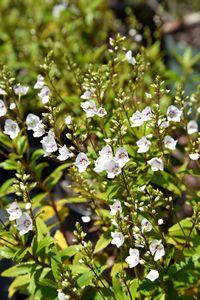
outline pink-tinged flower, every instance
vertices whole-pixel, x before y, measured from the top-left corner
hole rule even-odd
[[[142,232],[150,232],[152,229],[152,224],[145,218],[144,218],[141,223],[142,228]]]
[[[19,96],[26,95],[29,89],[29,87],[27,86],[23,86],[20,84],[18,84],[13,87],[13,88],[16,95],[21,95]]]
[[[98,107],[100,108],[98,109],[96,115],[98,115],[100,117],[105,117],[103,116],[107,115],[107,111],[102,107]]]
[[[143,123],[142,116],[140,112],[138,111],[136,111],[130,118],[130,119],[132,123],[131,127],[138,127],[142,125]]]
[[[141,139],[136,142],[136,143],[138,147],[138,148],[137,152],[140,153],[144,153],[148,152],[148,151],[150,147],[151,143],[146,137],[142,137]]]
[[[44,79],[44,78],[40,73],[37,77],[37,81],[34,86],[33,88],[36,89],[42,89],[45,84]]]
[[[53,132],[51,131],[49,131],[47,136],[43,137],[43,139],[41,141],[43,149],[45,153],[44,156],[48,156],[53,152],[57,151],[57,145],[55,140],[55,136]]]
[[[82,152],[78,154],[76,158],[75,164],[78,169],[79,173],[81,173],[85,172],[87,168],[90,163],[85,153]]]
[[[156,261],[160,259],[161,257],[165,255],[165,250],[161,240],[157,240],[155,239],[151,241],[149,248],[151,253],[154,257],[154,261]]]
[[[7,109],[4,102],[2,101],[4,100],[0,100],[0,117],[4,116],[5,114],[6,116]]]
[[[127,51],[125,55],[126,59],[130,64],[134,65],[136,62],[135,58],[132,56],[132,51],[130,50],[128,51]]]
[[[112,239],[111,244],[118,246],[116,247],[118,248],[122,246],[124,242],[124,237],[122,233],[120,232],[111,232]]]
[[[139,251],[138,249],[134,249],[130,248],[129,250],[129,254],[131,254],[127,257],[126,257],[125,261],[129,264],[129,268],[132,268],[138,265],[139,263],[140,258],[139,257]]]
[[[22,213],[21,209],[20,208],[17,203],[18,202],[14,202],[5,210],[8,212],[9,216],[9,220],[12,221],[17,219],[21,217]]]
[[[141,113],[142,122],[143,121],[147,121],[151,120],[152,116],[153,115],[150,107],[148,105]]]
[[[17,137],[20,131],[20,129],[17,123],[14,121],[10,119],[7,119],[5,122],[4,129],[4,133],[10,136],[11,139],[13,139]]]
[[[48,103],[51,95],[51,91],[50,90],[47,86],[43,86],[42,89],[38,95],[41,99],[43,104],[44,104]]]
[[[107,178],[113,179],[114,177],[115,179],[115,176],[121,173],[121,168],[119,164],[119,163],[112,159],[112,160],[106,162],[105,165],[105,169],[107,173]]]
[[[114,159],[119,165],[121,169],[122,168],[123,168],[126,163],[130,160],[127,152],[124,148],[120,147],[119,147],[116,152]]]
[[[168,135],[164,137],[164,144],[165,148],[167,148],[171,150],[175,150],[176,148],[177,140],[175,140],[170,136]]]
[[[159,274],[157,270],[152,270],[147,274],[146,278],[153,282],[154,281],[159,278]]]
[[[187,131],[189,135],[194,133],[198,132],[198,125],[196,121],[192,120],[187,124]]]
[[[113,154],[112,149],[110,145],[106,145],[106,146],[102,148],[103,149],[99,151],[99,155],[102,157],[109,159],[109,160],[113,158]]]
[[[189,158],[192,160],[198,160],[200,157],[199,153],[191,153],[190,155],[189,153]]]
[[[59,148],[59,155],[57,157],[58,160],[63,161],[67,160],[71,155],[70,151],[69,150],[65,144],[63,147]]]
[[[151,166],[152,171],[160,171],[158,170],[163,171],[164,169],[164,164],[162,160],[162,159],[156,157],[146,162]]]
[[[110,214],[111,216],[115,216],[119,211],[120,215],[122,212],[121,202],[118,200],[114,200],[114,202],[111,206],[110,204],[110,211],[111,209]]]
[[[92,91],[88,90],[86,90],[80,97],[81,99],[86,100],[90,100],[92,97]]]
[[[81,105],[82,108],[86,113],[87,118],[93,117],[97,112],[97,110],[95,102],[93,100],[89,100],[89,101],[82,102]]]
[[[19,234],[22,235],[23,235],[32,230],[32,227],[33,223],[31,218],[28,213],[24,212],[26,213],[22,213],[21,217],[16,220],[16,225],[15,225],[18,230],[19,230]]]
[[[176,107],[172,105],[170,105],[167,110],[167,115],[168,121],[179,122],[180,122],[181,118],[181,116],[183,112]]]
[[[105,170],[105,163],[109,160],[107,160],[102,156],[99,157],[94,161],[95,165],[94,171],[97,173],[100,173]]]

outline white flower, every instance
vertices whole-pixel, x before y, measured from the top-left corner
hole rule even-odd
[[[165,148],[167,148],[171,150],[175,150],[176,148],[177,140],[175,140],[170,136],[168,135],[164,137],[164,144]]]
[[[6,115],[7,109],[4,102],[2,101],[4,100],[0,100],[0,117]]]
[[[114,159],[114,160],[119,164],[120,168],[124,167],[125,164],[130,160],[127,152],[124,148],[120,147],[119,147],[116,152]]]
[[[26,95],[29,89],[29,87],[25,86],[20,85],[22,84],[18,84],[13,87],[13,88],[16,95],[21,95],[19,96],[23,95]]]
[[[39,126],[34,130],[33,136],[36,137],[40,137],[45,134],[45,125],[41,123],[42,124],[37,125]]]
[[[27,130],[30,130],[37,131],[37,130],[39,126],[42,122],[39,117],[31,113],[29,113],[26,118],[26,122],[25,120],[27,126]]]
[[[55,137],[54,133],[51,131],[49,131],[47,136],[43,137],[43,139],[41,141],[43,149],[45,153],[44,156],[48,156],[53,152],[57,151],[57,145],[54,137]]]
[[[22,213],[21,209],[20,208],[17,203],[18,202],[14,202],[5,210],[8,212],[9,216],[9,220],[12,221],[17,219],[21,217]]]
[[[97,110],[95,102],[93,100],[89,100],[89,101],[82,102],[81,105],[82,108],[86,113],[87,118],[93,117],[97,112]]]
[[[11,109],[9,110],[14,110],[16,108],[16,104],[13,102],[11,102],[9,108]]]
[[[180,122],[182,113],[183,112],[176,107],[172,105],[170,105],[167,110],[167,115],[168,121]]]
[[[118,200],[114,200],[114,202],[111,206],[110,204],[110,211],[111,209],[110,214],[111,216],[115,216],[117,213],[118,211],[121,215],[122,211],[121,202]]]
[[[127,60],[130,64],[134,65],[136,62],[135,58],[132,56],[132,51],[130,50],[127,52],[126,52],[125,56]]]
[[[92,96],[92,91],[88,90],[86,90],[80,97],[81,99],[86,100],[90,100]]]
[[[46,86],[43,86],[42,89],[38,95],[41,99],[43,104],[49,103],[48,102],[50,98],[51,94],[51,93],[50,89]]]
[[[66,125],[70,125],[71,123],[72,118],[69,114],[65,119],[65,123]]]
[[[150,147],[151,143],[146,137],[142,137],[141,139],[136,142],[136,143],[138,147],[138,148],[137,152],[140,153],[144,153],[148,152],[148,151]]]
[[[26,202],[25,209],[27,210],[31,209],[32,205],[29,201],[27,204]]]
[[[102,157],[104,157],[104,159],[108,159],[109,160],[113,158],[113,156],[112,149],[110,145],[106,145],[106,146],[102,148],[103,149],[99,151],[99,155]]]
[[[26,234],[27,232],[32,230],[32,220],[28,213],[24,212],[26,213],[22,213],[21,217],[16,220],[16,227],[19,231],[19,234],[22,235]]]
[[[60,290],[57,290],[58,294],[58,300],[66,300],[65,294]]]
[[[105,170],[105,163],[108,161],[103,157],[101,156],[97,158],[98,159],[94,161],[95,165],[94,171],[97,173],[100,173]]]
[[[146,98],[151,99],[152,97],[153,96],[149,93],[145,92],[145,94]]]
[[[144,192],[146,188],[146,185],[141,185],[143,186],[138,187],[138,189],[140,192]]]
[[[142,125],[143,123],[142,116],[140,112],[138,111],[136,111],[130,118],[130,119],[132,123],[131,127],[138,127]]]
[[[98,111],[97,109],[96,115],[98,115],[100,117],[105,117],[103,116],[107,115],[107,111],[102,107],[99,107]]]
[[[141,223],[142,228],[142,232],[147,231],[145,232],[150,232],[152,230],[152,226],[150,222],[145,218],[144,218]]]
[[[151,120],[152,116],[153,115],[150,107],[148,105],[141,113],[142,122],[143,121],[147,121]]]
[[[66,9],[67,5],[63,3],[59,3],[61,4],[58,4],[53,7],[52,14],[55,18],[59,18],[61,13]]]
[[[198,160],[200,156],[198,153],[191,153],[190,155],[189,153],[189,158],[192,160]]]
[[[5,121],[4,132],[5,134],[9,135],[11,139],[13,139],[17,137],[20,131],[20,129],[17,123],[14,121],[10,119],[8,119]]]
[[[34,86],[33,88],[36,89],[42,89],[45,84],[44,79],[44,78],[40,73],[37,77],[37,81]]]
[[[192,120],[187,124],[187,131],[189,135],[194,133],[198,132],[198,125],[196,121]]]
[[[158,225],[160,225],[164,224],[164,222],[162,218],[160,219],[158,219]]]
[[[66,145],[62,146],[64,147],[59,148],[59,155],[57,157],[58,160],[63,161],[68,159],[71,154],[70,153]]]
[[[82,152],[78,154],[76,158],[76,160],[74,164],[77,166],[79,173],[85,172],[87,168],[90,163],[85,153]]]
[[[158,119],[158,125],[159,127],[164,129],[168,127],[169,127],[169,121],[166,120],[166,118],[161,118],[163,119]]]
[[[84,224],[85,223],[89,223],[91,220],[90,216],[82,216],[81,218]]]
[[[159,274],[157,270],[152,270],[147,274],[146,278],[153,282],[154,281],[159,278]]]
[[[165,251],[164,247],[161,242],[163,241],[159,240],[154,239],[154,240],[151,241],[149,248],[151,253],[154,257],[154,261],[156,261],[160,259],[161,257],[165,255]]]
[[[127,257],[126,257],[125,261],[129,264],[129,268],[132,268],[138,265],[139,263],[139,251],[138,249],[134,249],[130,248],[129,250],[129,254],[131,254]]]
[[[111,244],[118,246],[116,247],[118,248],[123,245],[124,241],[124,237],[122,233],[120,232],[111,232],[111,235],[113,239],[112,238]]]
[[[107,178],[113,179],[115,176],[121,173],[121,169],[119,163],[112,159],[112,160],[106,162],[105,165],[105,169],[107,173]]]
[[[162,159],[155,157],[156,158],[152,158],[152,159],[146,162],[150,165],[151,165],[152,172],[153,171],[160,171],[158,170],[163,171],[164,169],[164,164],[162,160]]]

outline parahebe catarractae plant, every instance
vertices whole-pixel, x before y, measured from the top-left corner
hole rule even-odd
[[[4,212],[4,217],[1,221],[0,242],[0,256],[16,263],[5,271],[0,275],[15,278],[8,289],[10,298],[17,290],[33,299],[198,299],[200,263],[199,214],[199,190],[190,184],[190,180],[199,177],[200,142],[198,125],[200,109],[200,89],[187,97],[184,92],[184,82],[174,82],[173,91],[168,88],[165,73],[165,68],[159,55],[158,41],[153,46],[144,48],[135,43],[133,47],[129,38],[117,34],[101,47],[101,56],[97,55],[96,63],[88,58],[78,61],[71,48],[60,58],[54,54],[57,50],[50,51],[40,66],[40,71],[35,74],[35,79],[27,86],[18,81],[4,65],[0,77],[0,111],[1,121],[0,146],[2,181],[0,189],[1,207]],[[70,203],[84,207],[81,224],[77,222],[72,241],[64,222],[70,212],[67,206]],[[183,215],[186,208],[191,211],[189,215]],[[66,82],[63,76],[67,69],[68,74]],[[90,236],[91,231],[95,233],[94,238]],[[79,40],[80,49],[83,41]]]

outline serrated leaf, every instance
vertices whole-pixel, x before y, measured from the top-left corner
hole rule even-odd
[[[53,246],[51,249],[51,262],[52,272],[54,277],[56,281],[56,282],[60,283],[61,281],[61,273],[62,275],[61,268],[61,258],[59,252],[57,250],[56,246]]]

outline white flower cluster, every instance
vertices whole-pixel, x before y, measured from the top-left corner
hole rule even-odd
[[[22,211],[18,205],[17,202],[14,202],[6,209],[9,215],[9,220],[12,221],[16,220],[16,224],[15,227],[19,230],[19,234],[22,235],[23,235],[32,230],[33,223],[31,218],[28,213]],[[26,208],[29,209],[31,205],[27,205]]]
[[[98,110],[95,103],[92,99],[93,94],[91,90],[86,90],[81,96],[80,98],[87,101],[82,102],[81,105],[82,108],[86,113],[87,118],[90,118],[96,115],[100,117],[104,117],[107,113],[107,112],[103,107],[99,107]]]
[[[45,83],[44,78],[40,73],[37,77],[37,81],[34,86],[33,88],[35,89],[39,89],[41,90],[39,94],[38,92],[38,95],[41,99],[43,104],[44,104],[48,103],[51,96],[51,92],[49,88]]]

